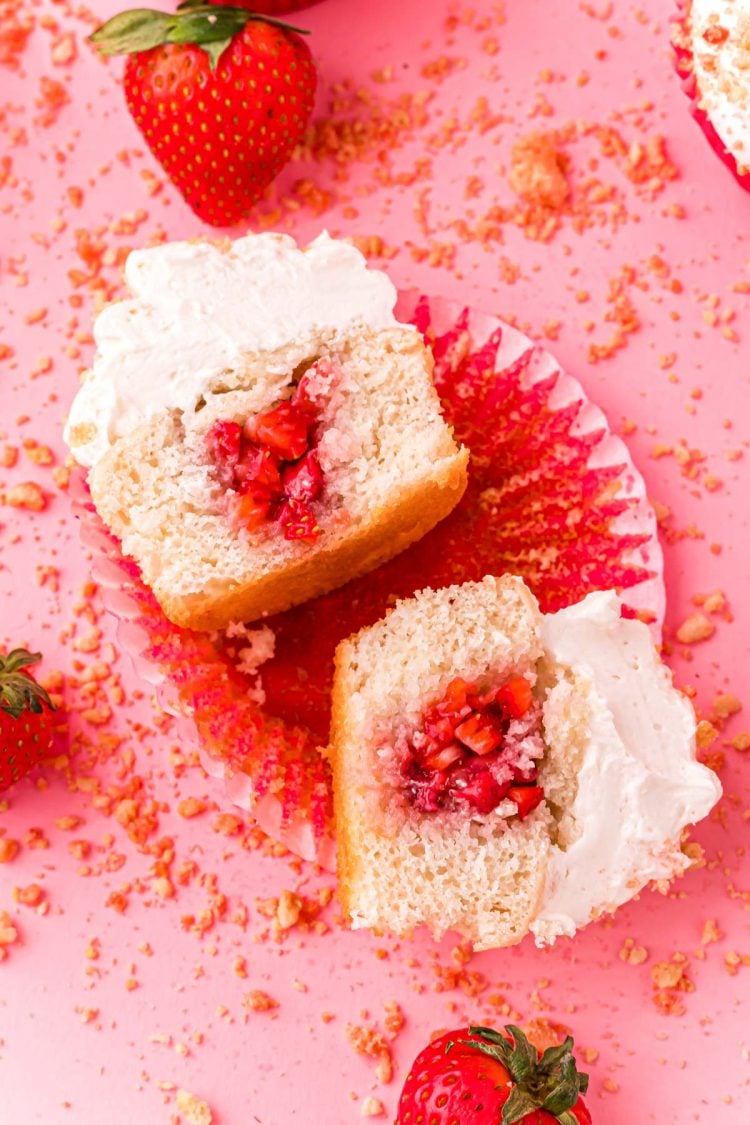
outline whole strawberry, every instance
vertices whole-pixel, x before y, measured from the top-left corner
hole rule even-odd
[[[92,34],[92,41],[104,55],[128,54],[124,79],[127,105],[149,147],[193,210],[205,221],[216,226],[232,225],[242,219],[288,160],[303,133],[314,104],[316,74],[310,52],[300,33],[272,18],[235,7],[185,0],[173,14],[139,8],[116,16]]]
[[[472,1027],[451,1032],[434,1041],[418,1055],[407,1077],[399,1104],[396,1125],[415,1125],[420,1122],[436,1125],[511,1125],[517,1121],[526,1125],[591,1125],[591,1117],[581,1098],[588,1086],[588,1076],[578,1072],[572,1052],[573,1042],[569,1036],[559,1047],[548,1048],[541,1056],[519,1028],[507,1024],[504,1035],[490,1028]]]
[[[51,716],[54,709],[47,693],[26,669],[41,659],[41,654],[31,654],[23,649],[15,649],[4,655],[0,652],[0,792],[5,790],[31,770],[48,753],[52,740]]]

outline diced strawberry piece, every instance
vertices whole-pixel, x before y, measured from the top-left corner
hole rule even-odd
[[[528,721],[517,731],[511,730],[511,721],[525,716],[534,703],[531,688],[524,676],[514,676],[500,689],[471,683],[458,677],[450,682],[441,699],[424,712],[419,728],[410,741],[409,752],[401,766],[409,798],[421,811],[436,811],[442,808],[455,808],[461,801],[484,815],[497,808],[506,796],[512,796],[518,819],[527,817],[545,796],[538,782],[538,764],[530,759],[524,740]]]
[[[497,807],[503,797],[503,792],[489,772],[485,770],[475,773],[466,784],[461,787],[456,787],[452,789],[454,797],[468,802],[481,814],[487,814]]]
[[[406,779],[406,790],[415,807],[421,812],[434,812],[443,806],[447,794],[450,775],[446,772],[437,770],[427,773],[418,766],[413,759],[404,764],[403,772]]]
[[[278,495],[282,494],[281,476],[279,470],[279,457],[268,449],[262,449],[249,442],[245,441],[242,448],[240,458],[234,470],[234,474],[239,492],[245,491],[244,486],[249,482],[256,482],[265,486],[273,493]]]
[[[302,540],[308,542],[315,542],[320,534],[320,530],[315,515],[304,501],[289,499],[283,503],[280,514],[280,522],[283,529],[285,538],[289,540]]]
[[[236,519],[250,529],[258,528],[267,518],[274,498],[272,493],[268,487],[255,481],[248,481],[243,484],[242,492],[233,498],[232,507]]]
[[[236,422],[224,420],[220,420],[215,422],[206,435],[206,442],[211,452],[217,460],[227,461],[232,463],[237,461],[239,457],[242,432],[242,427]]]
[[[470,714],[463,722],[456,727],[455,734],[460,741],[477,755],[484,756],[499,748],[503,740],[503,733],[501,720],[489,714],[483,715],[475,711]]]
[[[320,399],[329,392],[334,372],[334,366],[330,359],[322,357],[315,362],[302,376],[292,397],[292,405],[303,414],[310,418],[316,418],[320,410]]]
[[[205,439],[207,448],[217,468],[220,479],[226,485],[231,486],[234,468],[239,460],[241,448],[242,428],[239,424],[231,421],[219,420],[208,431]]]
[[[308,430],[309,422],[291,402],[285,401],[273,410],[252,417],[245,423],[245,434],[252,441],[260,445],[266,445],[286,460],[295,460],[307,452],[309,445]]]
[[[281,479],[284,495],[290,498],[308,502],[316,498],[321,492],[323,485],[323,474],[316,451],[312,450],[297,462],[284,468],[281,475]]]
[[[507,795],[517,806],[519,820],[523,820],[540,804],[544,797],[544,791],[542,787],[538,786],[511,786],[508,790]]]
[[[498,689],[495,687],[481,691],[475,688],[470,691],[467,695],[467,704],[470,709],[484,712],[494,704]]]
[[[517,676],[510,679],[497,693],[495,702],[510,718],[517,719],[525,715],[531,706],[533,699],[531,684],[523,677]]]
[[[463,716],[467,711],[468,703],[467,701],[471,686],[461,678],[456,678],[448,684],[442,700],[437,705],[435,709],[442,715]]]
[[[512,766],[513,776],[515,782],[528,784],[535,781],[539,774],[538,767],[534,765],[526,769],[522,769],[516,766]]]
[[[424,759],[424,764],[426,768],[443,771],[464,758],[465,754],[464,748],[458,742],[453,742],[448,745],[438,749]]]
[[[436,710],[434,709],[426,715],[423,721],[423,728],[426,735],[442,747],[454,740],[455,728],[453,720],[449,717],[436,714]]]

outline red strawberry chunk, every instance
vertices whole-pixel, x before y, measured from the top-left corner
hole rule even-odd
[[[287,466],[282,470],[281,481],[284,495],[289,498],[308,502],[316,498],[321,492],[323,485],[323,473],[315,450],[311,450],[295,463]]]
[[[286,460],[295,460],[303,455],[309,449],[308,421],[290,402],[285,401],[272,410],[252,417],[245,423],[245,434],[251,441],[267,446]]]
[[[215,474],[228,491],[228,500],[234,518],[251,528],[259,527],[263,522],[277,519],[286,539],[313,543],[321,532],[316,513],[310,506],[321,495],[325,480],[311,432],[317,419],[320,398],[328,389],[327,377],[335,374],[336,369],[330,360],[321,360],[309,370],[324,377],[313,394],[308,394],[301,383],[296,389],[292,400],[285,400],[273,409],[247,419],[243,427],[232,421],[217,421],[206,435],[206,445],[215,465]],[[232,493],[237,493],[243,503],[234,503]]]
[[[506,796],[512,796],[518,818],[522,821],[545,796],[542,787],[537,784],[539,773],[533,746],[542,746],[538,738],[532,739],[530,754],[528,736],[535,735],[540,710],[531,711],[534,702],[530,684],[523,676],[514,676],[499,688],[481,684],[471,684],[458,676],[449,683],[442,698],[424,712],[421,723],[409,742],[400,768],[407,797],[418,811],[429,812],[469,805],[483,816],[496,809]],[[514,728],[513,723],[524,716],[525,722]]]
[[[437,749],[424,759],[424,764],[427,769],[442,771],[463,760],[465,756],[465,749],[457,742],[453,742],[446,746]]]
[[[521,718],[530,709],[533,699],[531,686],[525,677],[517,676],[508,681],[497,693],[496,702],[507,715],[514,719]]]
[[[428,738],[440,745],[445,745],[453,741],[455,732],[455,724],[452,718],[448,716],[441,716],[434,710],[425,716],[423,723],[423,729]]]
[[[468,782],[460,787],[456,786],[453,790],[454,797],[467,802],[471,805],[481,814],[485,815],[491,812],[500,802],[503,798],[503,792],[489,772],[485,770],[474,774]]]
[[[274,493],[279,495],[283,492],[279,467],[279,459],[270,449],[263,449],[245,440],[239,460],[234,469],[234,474],[238,489],[241,493],[248,482],[256,482],[265,486]]]
[[[437,704],[435,709],[442,715],[449,715],[462,716],[468,712],[468,696],[471,690],[470,685],[461,678],[456,678],[448,684],[442,700]]]
[[[232,507],[236,518],[244,525],[250,529],[254,529],[262,525],[268,517],[274,497],[268,487],[255,481],[248,481],[243,484],[242,493],[233,499]]]
[[[519,821],[525,819],[541,802],[544,796],[544,791],[542,787],[538,786],[511,786],[507,792],[507,796],[517,805]]]
[[[538,777],[539,773],[538,767],[534,765],[524,769],[516,766],[512,766],[513,774],[513,778],[515,782],[528,784],[535,781]]]
[[[280,516],[280,523],[284,531],[285,538],[289,540],[300,540],[312,543],[316,541],[320,532],[314,513],[304,501],[289,499],[282,504]]]
[[[444,771],[436,770],[429,774],[419,771],[407,781],[406,786],[407,792],[415,808],[421,812],[428,813],[434,813],[444,806],[449,783],[449,774]]]
[[[213,425],[206,435],[206,444],[210,455],[217,465],[222,483],[231,487],[234,469],[240,459],[242,428],[237,422],[219,420]]]
[[[461,724],[456,727],[455,733],[457,738],[477,755],[483,756],[490,753],[499,748],[503,741],[503,732],[501,720],[493,715],[483,715],[474,710]]]
[[[292,406],[308,418],[316,419],[319,409],[319,400],[324,389],[329,391],[334,372],[334,365],[332,361],[326,358],[320,358],[302,376],[292,397]]]

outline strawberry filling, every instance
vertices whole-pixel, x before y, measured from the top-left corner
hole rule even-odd
[[[533,697],[530,683],[523,676],[515,676],[499,687],[486,689],[456,678],[448,686],[442,699],[423,714],[421,726],[408,741],[401,760],[401,776],[407,797],[417,810],[428,813],[440,810],[471,809],[485,816],[506,802],[506,816],[517,815],[521,821],[538,806],[544,797],[543,787],[538,784],[538,762],[544,751],[540,730],[540,707]]]
[[[207,449],[214,464],[217,477],[226,490],[233,518],[250,530],[275,523],[286,539],[314,543],[320,534],[317,512],[325,481],[317,452],[320,424],[320,401],[323,393],[329,389],[334,370],[331,360],[319,359],[303,374],[290,399],[283,401],[272,409],[248,418],[242,426],[236,421],[222,420],[216,421],[206,435]]]

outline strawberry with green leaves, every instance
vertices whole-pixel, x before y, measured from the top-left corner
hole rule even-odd
[[[588,1076],[578,1071],[572,1052],[573,1042],[569,1036],[560,1046],[548,1048],[541,1056],[519,1028],[507,1024],[504,1035],[490,1028],[472,1027],[448,1033],[434,1041],[418,1055],[407,1077],[399,1103],[396,1125],[515,1125],[591,1125],[591,1117],[581,1097],[588,1087]]]
[[[139,8],[113,17],[93,34],[91,40],[104,55],[127,55],[124,79],[126,103],[149,147],[193,210],[206,222],[218,226],[233,225],[248,215],[251,207],[284,166],[302,136],[314,104],[316,77],[312,56],[300,32],[274,18],[237,7],[186,0],[172,13]]]
[[[321,0],[226,0],[227,6],[242,7],[260,14],[281,15],[292,13],[312,6]]]
[[[36,681],[27,669],[42,658],[40,653],[32,654],[21,648],[0,655],[0,792],[4,791],[30,771],[49,751],[52,741],[52,715],[54,708],[46,691]]]

